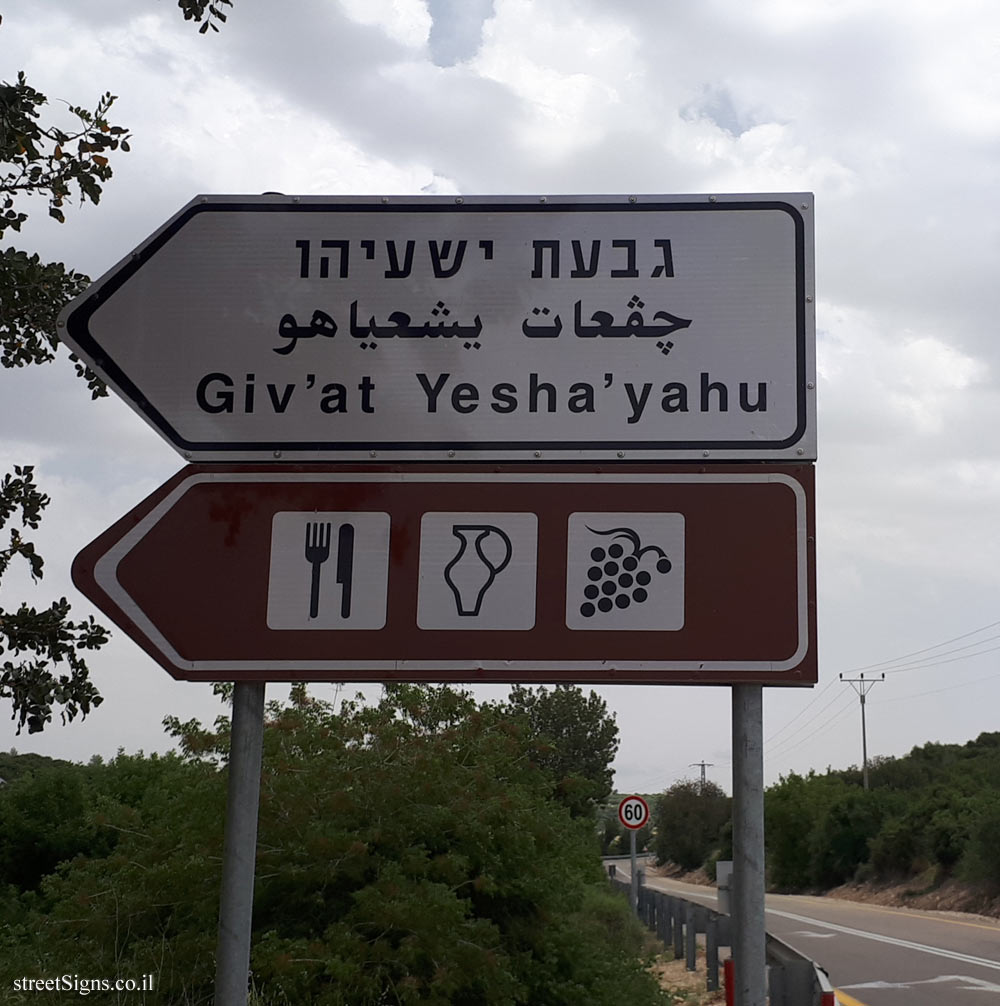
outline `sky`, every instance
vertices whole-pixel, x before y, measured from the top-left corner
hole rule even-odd
[[[818,687],[764,690],[765,778],[861,763],[859,697],[841,678],[880,675],[866,706],[869,756],[898,756],[927,741],[961,743],[1000,727],[1000,536],[995,532],[1000,493],[1000,400],[997,392],[1000,249],[1000,8],[984,0],[932,3],[895,0],[714,0],[671,4],[637,0],[308,0],[286,5],[237,0],[220,32],[200,35],[167,0],[7,0],[0,29],[0,78],[12,81],[20,69],[50,99],[50,116],[65,119],[66,103],[92,106],[105,90],[118,96],[111,119],[133,130],[132,153],[117,156],[100,206],[70,207],[64,226],[46,219],[42,204],[12,244],[98,277],[199,193],[342,195],[815,193],[816,253]],[[117,398],[93,403],[64,355],[45,367],[0,373],[0,470],[29,462],[52,501],[35,539],[47,562],[41,583],[12,570],[0,588],[4,608],[68,596],[78,617],[95,611],[69,581],[73,555],[181,467],[180,457]],[[88,663],[105,703],[89,717],[30,736],[0,718],[0,748],[79,760],[171,746],[160,724],[167,714],[210,721],[223,710],[207,685],[174,681],[120,631]],[[655,792],[700,773],[731,789],[730,691],[727,687],[600,686],[622,734],[615,779],[619,791]],[[477,690],[485,698],[505,695],[497,685]],[[332,699],[334,684],[313,689]]]

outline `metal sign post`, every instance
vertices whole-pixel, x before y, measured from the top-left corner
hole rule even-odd
[[[630,878],[629,901],[633,913],[637,912],[638,904],[638,882],[637,851],[636,830],[630,830]]]
[[[260,783],[261,777],[265,682],[236,682],[234,690],[230,756],[217,949],[216,1006],[246,1006],[247,1002]]]
[[[736,989],[735,1006],[766,1006],[766,942],[765,919],[762,708],[762,688],[759,684],[733,685],[732,694],[733,805],[733,860],[732,915]]]
[[[631,863],[629,898],[633,913],[638,910],[638,891],[639,887],[637,861],[637,832],[648,823],[650,815],[649,805],[643,797],[636,795],[631,795],[623,798],[620,802],[618,809],[619,822],[630,831],[630,865]]]

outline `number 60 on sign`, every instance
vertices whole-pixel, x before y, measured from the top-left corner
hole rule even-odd
[[[624,827],[634,830],[639,830],[648,822],[650,814],[649,807],[645,799],[637,795],[631,795],[622,799],[618,808],[619,819]]]

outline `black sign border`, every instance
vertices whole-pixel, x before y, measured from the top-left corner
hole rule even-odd
[[[186,456],[220,453],[248,457],[268,453],[280,458],[284,451],[325,455],[334,452],[355,455],[413,452],[453,452],[457,455],[491,451],[498,461],[505,451],[515,460],[528,451],[590,452],[627,450],[665,452],[674,458],[681,451],[742,451],[746,457],[768,451],[778,461],[777,452],[791,449],[808,433],[807,378],[806,223],[800,210],[788,202],[776,200],[725,200],[690,202],[653,201],[619,202],[552,201],[524,202],[481,202],[472,199],[445,203],[439,201],[417,202],[393,199],[386,202],[344,201],[256,202],[216,201],[207,196],[187,207],[120,265],[94,293],[84,298],[66,318],[66,333],[93,366],[174,448]],[[89,332],[89,321],[95,311],[154,257],[160,249],[199,213],[235,212],[240,213],[385,212],[474,213],[671,212],[734,212],[781,211],[791,218],[795,227],[796,367],[796,428],[790,436],[779,441],[753,440],[544,441],[533,438],[530,442],[492,441],[376,441],[346,444],[335,441],[265,441],[251,442],[189,441],[184,439],[113,360],[109,358]],[[420,463],[428,458],[399,459],[399,463]]]

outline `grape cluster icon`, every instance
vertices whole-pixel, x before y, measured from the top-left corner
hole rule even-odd
[[[632,529],[623,527],[602,531],[587,526],[587,530],[596,535],[613,539],[606,547],[595,546],[590,553],[592,564],[587,571],[588,582],[583,591],[586,600],[580,605],[580,614],[586,618],[593,617],[597,612],[608,613],[615,609],[624,610],[635,604],[647,602],[654,572],[661,575],[669,573],[673,565],[664,550],[655,545],[643,545],[637,532]],[[656,556],[655,562],[645,557],[651,553]]]

